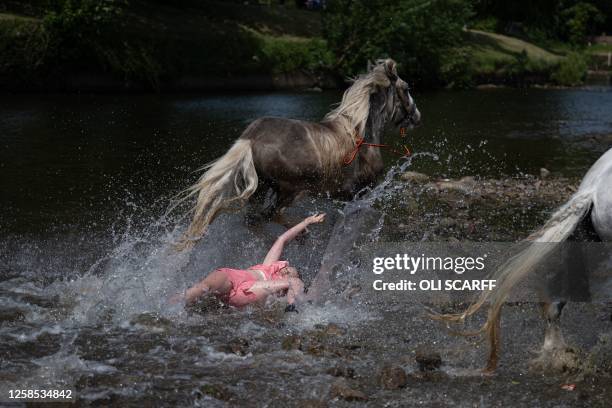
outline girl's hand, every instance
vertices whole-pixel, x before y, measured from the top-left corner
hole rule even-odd
[[[319,213],[321,214],[316,214],[312,216],[307,217],[303,222],[307,225],[313,224],[316,223],[320,223],[324,222],[325,216],[327,214],[323,213]]]

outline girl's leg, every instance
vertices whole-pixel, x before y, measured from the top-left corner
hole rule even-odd
[[[228,294],[232,287],[232,285],[226,273],[221,270],[215,270],[204,279],[185,291],[185,300],[188,304],[194,302],[204,294],[211,293],[218,295]]]

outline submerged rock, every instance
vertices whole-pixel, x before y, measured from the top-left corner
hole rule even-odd
[[[368,396],[361,391],[353,388],[343,379],[339,379],[334,382],[331,386],[330,391],[330,397],[342,399],[348,401],[364,401],[368,400]]]
[[[425,174],[413,171],[408,171],[404,173],[400,176],[401,180],[410,182],[418,184],[422,184],[426,183],[430,180],[429,176],[425,175]]]
[[[291,335],[284,338],[282,342],[281,346],[283,350],[302,350],[303,345],[302,344],[302,340],[300,336],[295,335]]]
[[[346,331],[342,328],[334,323],[331,323],[327,325],[327,326],[324,330],[325,334],[329,336],[339,336],[344,335]]]
[[[429,371],[439,369],[442,363],[441,355],[436,351],[432,350],[428,347],[419,347],[416,351],[415,359],[418,365],[420,371]]]
[[[327,374],[337,377],[353,378],[355,373],[353,368],[345,365],[340,364],[327,370]]]
[[[435,182],[435,187],[440,190],[453,191],[459,192],[465,194],[470,194],[474,192],[476,188],[476,182],[474,178],[470,176],[466,176],[458,180],[452,180],[446,179]]]
[[[322,356],[325,352],[325,348],[323,344],[315,342],[308,345],[306,352],[314,356]]]
[[[457,220],[450,217],[444,217],[439,220],[439,226],[442,228],[449,228],[457,225]]]
[[[612,332],[600,335],[598,342],[592,349],[586,362],[583,371],[588,374],[608,376],[612,376]]]
[[[316,331],[312,333],[314,337],[320,340],[331,336],[340,336],[345,334],[346,330],[342,328],[338,325],[334,323],[330,323],[326,325],[318,324],[314,326]]]
[[[380,374],[380,380],[382,387],[388,390],[393,390],[398,389],[404,387],[407,383],[408,378],[403,368],[396,365],[384,366]]]
[[[548,169],[544,168],[540,168],[540,178],[544,179],[548,177],[550,175],[550,171]]]

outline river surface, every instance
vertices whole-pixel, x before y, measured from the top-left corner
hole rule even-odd
[[[173,252],[170,246],[186,223],[177,213],[164,214],[173,196],[195,181],[200,166],[224,153],[250,121],[265,115],[318,120],[342,97],[340,92],[207,95],[0,95],[0,292],[0,388],[74,388],[81,404],[101,405],[260,406],[275,399],[271,406],[318,406],[351,404],[328,396],[334,367],[350,366],[354,373],[345,377],[368,395],[371,406],[409,404],[474,406],[513,402],[526,406],[579,404],[584,395],[559,393],[559,377],[523,377],[530,349],[539,343],[543,326],[534,305],[511,310],[517,325],[506,365],[496,379],[483,379],[469,370],[482,364],[484,346],[452,336],[420,315],[419,307],[397,309],[383,303],[328,299],[324,306],[309,305],[297,315],[284,315],[279,303],[240,311],[208,304],[196,311],[169,304],[167,298],[218,266],[244,267],[259,261],[282,227],[272,222],[254,229],[245,226],[241,215],[222,216],[191,254]],[[577,180],[612,143],[612,90],[522,90],[494,89],[485,91],[439,92],[413,95],[423,115],[423,125],[402,139],[396,129],[387,131],[385,143],[409,146],[416,155],[408,162],[386,155],[387,187],[401,171],[416,170],[437,178],[471,177],[496,179],[538,175],[544,166],[555,176]],[[311,280],[321,264],[321,254],[343,250],[332,227],[350,208],[340,202],[313,197],[302,202],[289,214],[298,217],[313,211],[328,211],[328,222],[287,248],[286,256]],[[367,378],[387,362],[400,363],[408,373],[416,372],[412,360],[415,348],[424,343],[435,346],[445,359],[444,377],[433,382],[414,377],[416,382],[400,391],[383,390]],[[569,309],[568,325],[592,333],[573,340],[586,349],[597,343],[597,333],[612,328],[598,317],[599,309]],[[387,216],[393,219],[393,207],[383,207],[390,213],[359,226],[375,242]],[[595,386],[590,402],[597,405],[610,390]],[[361,210],[378,198],[376,190],[356,203]],[[516,235],[527,235],[536,225],[521,224]],[[286,346],[296,337],[303,343],[300,347]],[[585,329],[588,314],[597,322]]]

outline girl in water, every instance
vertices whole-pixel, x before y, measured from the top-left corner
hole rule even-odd
[[[286,292],[288,305],[286,311],[297,311],[293,303],[303,295],[304,286],[295,267],[289,266],[288,262],[279,260],[283,251],[285,244],[295,238],[298,234],[306,229],[308,225],[323,222],[325,217],[324,213],[308,217],[281,235],[275,242],[267,254],[262,264],[252,266],[245,270],[225,268],[221,268],[214,271],[201,281],[185,291],[184,297],[186,304],[192,304],[199,298],[206,295],[213,295],[233,306],[240,307],[266,299],[270,294]]]

